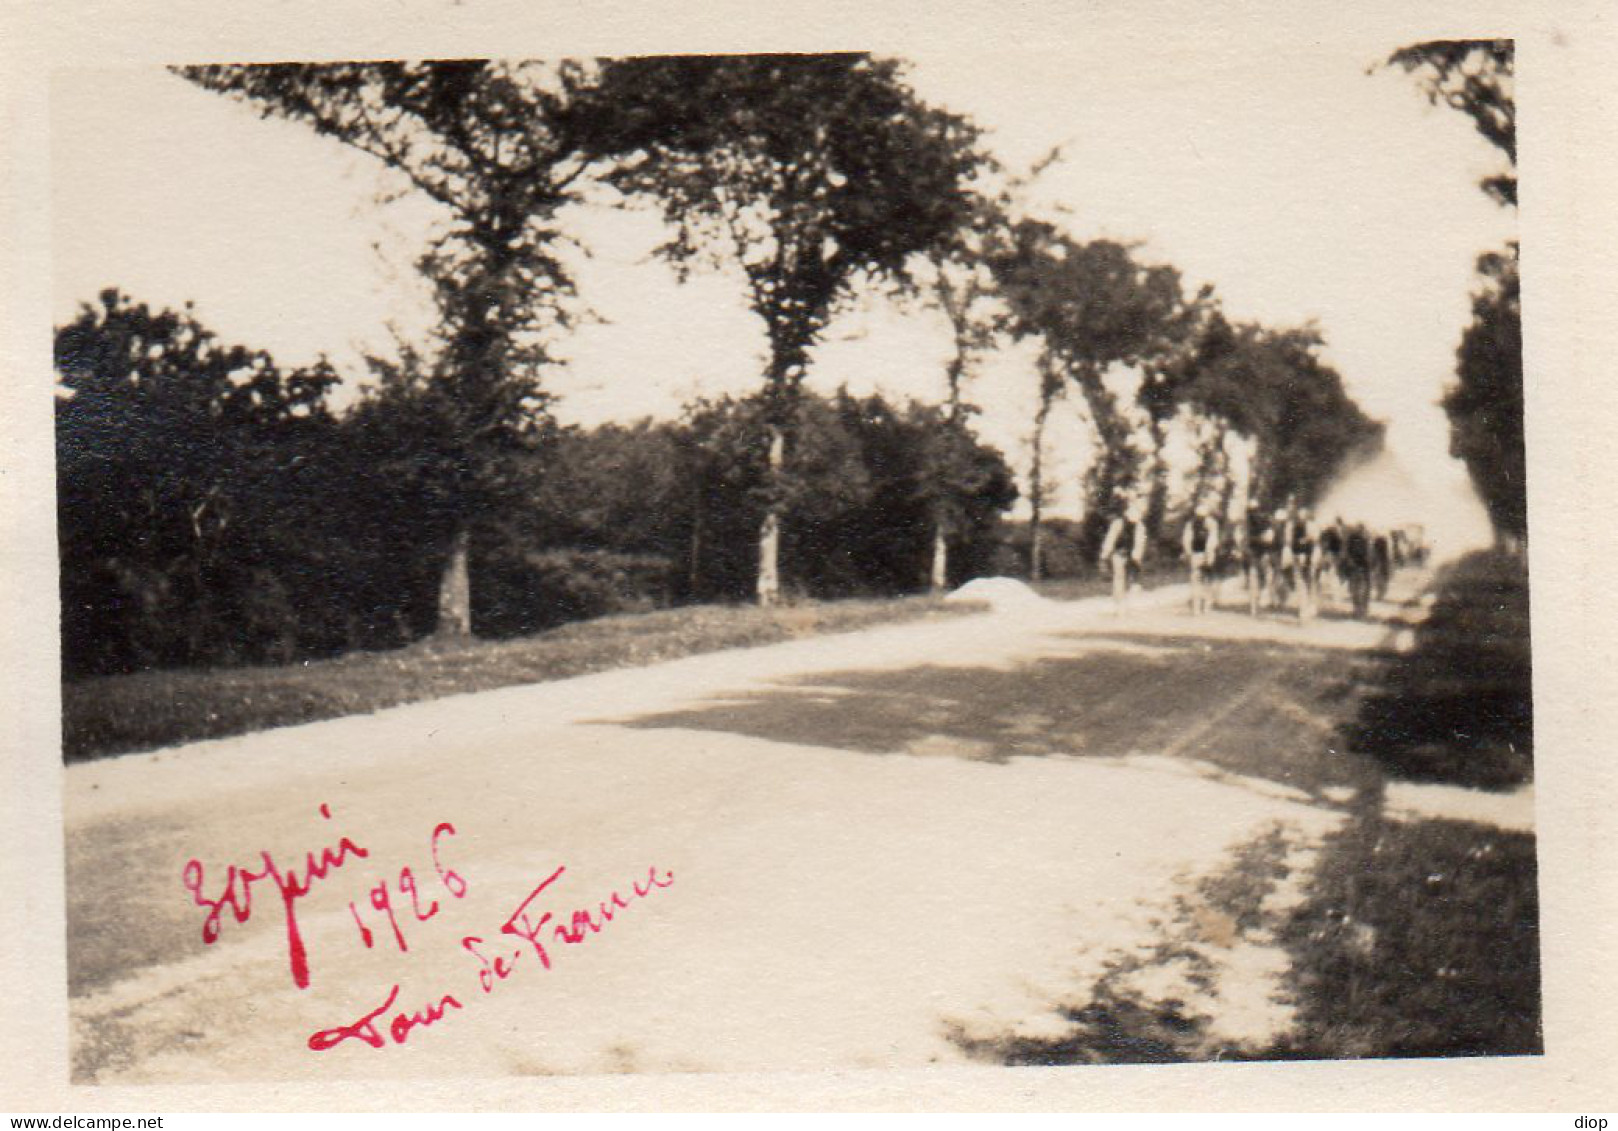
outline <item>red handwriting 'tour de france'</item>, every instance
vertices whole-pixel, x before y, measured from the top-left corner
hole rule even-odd
[[[324,1052],[352,1039],[379,1050],[386,1047],[390,1038],[395,1045],[404,1045],[413,1029],[437,1024],[449,1011],[467,1008],[452,994],[444,994],[415,1011],[396,1011],[390,1021],[381,1022],[400,996],[400,985],[394,984],[381,1004],[353,1022],[317,1032],[308,1039],[308,1048]],[[645,881],[635,881],[631,898],[614,891],[597,905],[596,911],[578,910],[551,929],[550,941],[573,945],[581,944],[591,935],[600,933],[614,918],[616,912],[630,907],[633,900],[645,898],[657,889],[669,887],[675,880],[671,871],[659,878],[657,868],[651,867]],[[560,866],[533,889],[501,927],[501,932],[527,942],[545,970],[552,969],[552,959],[541,938],[545,927],[555,918],[551,912],[540,913],[534,905],[539,896],[564,875],[566,868]],[[524,949],[492,957],[484,953],[485,940],[478,936],[465,936],[461,946],[480,962],[479,983],[484,994],[492,993],[495,985],[511,976],[517,963],[530,952]]]

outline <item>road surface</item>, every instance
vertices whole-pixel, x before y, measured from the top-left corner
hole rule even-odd
[[[1268,928],[1303,896],[1321,842],[1378,783],[1362,761],[1335,749],[1375,649],[1398,645],[1421,614],[1422,574],[1404,573],[1372,622],[1184,614],[1178,589],[1149,595],[1121,619],[1102,601],[1058,602],[698,657],[69,767],[64,773],[74,1079],[126,1083],[468,1075],[892,1068],[988,1059],[1009,1039],[1061,1036],[1071,1010],[1103,991],[1194,1009],[1226,1040],[1262,1046],[1289,1026],[1285,957]],[[1217,894],[1244,881],[1246,912]]]

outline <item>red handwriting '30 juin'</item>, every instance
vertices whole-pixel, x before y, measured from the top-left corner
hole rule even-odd
[[[539,897],[565,874],[565,867],[559,867],[533,888],[500,928],[501,933],[521,940],[526,946],[492,956],[486,952],[490,947],[481,936],[465,936],[461,946],[479,962],[478,980],[482,994],[492,994],[496,985],[510,977],[518,964],[532,952],[544,970],[552,970],[552,956],[545,942],[579,945],[605,929],[619,912],[674,882],[673,873],[650,868],[644,881],[636,881],[627,897],[614,890],[592,910],[576,910],[545,932],[556,916],[535,906]],[[383,1017],[394,1009],[401,986],[394,984],[380,1005],[351,1023],[320,1031],[308,1038],[308,1048],[324,1052],[352,1039],[379,1050],[389,1043],[404,1045],[413,1029],[437,1024],[447,1012],[466,1008],[456,996],[446,993],[415,1011],[396,1011],[385,1023]]]
[[[208,909],[201,928],[205,944],[217,942],[226,910],[239,925],[250,921],[254,885],[269,879],[280,896],[285,921],[289,967],[295,985],[302,990],[309,985],[309,962],[298,920],[297,901],[309,895],[314,885],[355,858],[369,858],[369,851],[344,835],[335,845],[307,851],[301,873],[296,866],[282,868],[267,850],[260,853],[261,868],[228,865],[220,893],[212,897],[205,893],[205,867],[198,859],[187,860],[182,873],[183,884],[197,906]],[[442,886],[457,899],[466,896],[467,884],[460,875],[443,867],[438,848],[443,837],[456,835],[454,826],[444,821],[434,829],[430,843],[432,861]],[[439,907],[434,900],[424,913],[420,901],[421,895],[413,872],[407,867],[400,871],[398,886],[401,894],[409,896],[412,909],[419,921],[430,919]],[[386,914],[400,949],[408,949],[393,909],[386,881],[370,889],[371,907]],[[367,946],[373,945],[373,938],[354,905],[349,903]],[[333,819],[329,806],[323,803],[318,809],[325,820]]]

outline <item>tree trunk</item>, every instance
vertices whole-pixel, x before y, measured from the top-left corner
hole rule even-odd
[[[1268,497],[1269,483],[1269,461],[1262,450],[1255,450],[1250,466],[1247,490],[1248,500],[1258,504],[1266,515],[1273,509],[1272,502]]]
[[[950,440],[954,440],[954,429],[960,426],[962,417],[961,386],[967,370],[970,348],[968,337],[970,330],[968,311],[972,300],[969,294],[958,295],[940,265],[935,294],[953,330],[954,353],[946,365],[946,419]],[[935,509],[930,584],[932,592],[941,593],[949,587],[946,504],[941,497]]]
[[[1093,364],[1077,368],[1075,376],[1099,444],[1098,462],[1094,465],[1086,509],[1087,515],[1104,513],[1120,490],[1138,488],[1136,459],[1132,456],[1129,445],[1130,429],[1127,421],[1122,415],[1111,392],[1105,386],[1103,369]]]
[[[1220,419],[1214,418],[1206,426],[1207,432],[1202,441],[1196,489],[1197,496],[1217,500],[1218,514],[1222,520],[1226,515],[1232,480],[1225,443],[1227,427]]]
[[[1227,460],[1227,472],[1223,480],[1220,493],[1219,514],[1222,521],[1229,521],[1232,511],[1232,503],[1234,499],[1236,484],[1235,478],[1228,470],[1228,458]]]
[[[948,547],[945,524],[941,517],[935,520],[935,525],[931,571],[931,590],[937,594],[948,588]]]
[[[1030,580],[1039,582],[1043,577],[1043,538],[1042,515],[1044,496],[1042,441],[1044,418],[1042,413],[1036,428],[1033,459],[1030,471],[1030,543],[1029,562]]]
[[[1042,513],[1046,490],[1044,479],[1044,435],[1054,399],[1061,386],[1049,355],[1042,352],[1039,363],[1041,378],[1040,400],[1035,419],[1032,446],[1032,458],[1030,470],[1030,502],[1031,506],[1029,571],[1032,582],[1043,579],[1043,542]]]
[[[763,608],[778,605],[780,598],[779,560],[780,526],[779,516],[773,507],[766,514],[761,525],[759,545],[759,563],[757,587],[758,602]]]
[[[440,584],[437,621],[435,635],[444,638],[464,638],[472,635],[469,569],[469,532],[464,525],[457,528],[452,540],[449,557]]]
[[[781,530],[780,503],[772,498],[761,525],[757,590],[759,604],[765,608],[777,605],[780,599],[780,582],[779,565]],[[772,428],[770,436],[769,472],[772,488],[778,487],[784,465],[785,433],[778,428]],[[779,493],[772,490],[772,496]]]
[[[1166,423],[1156,415],[1148,415],[1148,425],[1152,448],[1147,476],[1148,498],[1147,529],[1161,531],[1168,508],[1169,469],[1163,453],[1166,443]]]
[[[686,598],[688,602],[695,603],[699,599],[706,506],[705,501],[705,492],[699,488],[694,504],[689,554]]]

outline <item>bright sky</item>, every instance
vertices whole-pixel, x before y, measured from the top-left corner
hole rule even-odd
[[[1230,316],[1284,326],[1316,320],[1328,340],[1328,356],[1368,414],[1387,420],[1398,460],[1451,507],[1463,472],[1447,455],[1447,422],[1435,403],[1453,371],[1455,349],[1468,318],[1475,256],[1514,237],[1516,218],[1475,187],[1500,161],[1459,113],[1429,106],[1404,73],[1366,70],[1399,44],[1362,43],[1347,47],[1310,45],[1293,52],[1118,50],[1118,46],[917,59],[910,75],[922,97],[974,117],[1007,167],[1022,169],[1060,143],[1065,157],[1039,180],[1036,200],[1079,235],[1142,241],[1141,257],[1178,266],[1190,287],[1213,282]],[[158,307],[194,302],[199,319],[229,341],[267,349],[285,366],[326,354],[356,377],[364,350],[390,352],[389,320],[410,333],[423,322],[424,296],[410,266],[429,213],[409,200],[377,207],[382,179],[369,159],[153,69],[61,72],[53,87],[55,306],[59,322],[109,284]],[[733,277],[705,277],[683,287],[650,254],[661,232],[651,216],[580,208],[570,223],[595,256],[579,263],[579,290],[603,321],[583,327],[564,346],[571,366],[551,379],[564,419],[585,423],[673,411],[694,393],[747,392],[759,383],[764,338]],[[938,315],[872,298],[837,322],[817,356],[811,384],[938,398],[948,343]],[[1035,387],[1029,351],[1009,348],[986,361],[969,394],[984,410],[979,431],[1023,467]],[[1067,454],[1056,473],[1070,477],[1084,441],[1072,413],[1052,434]]]

